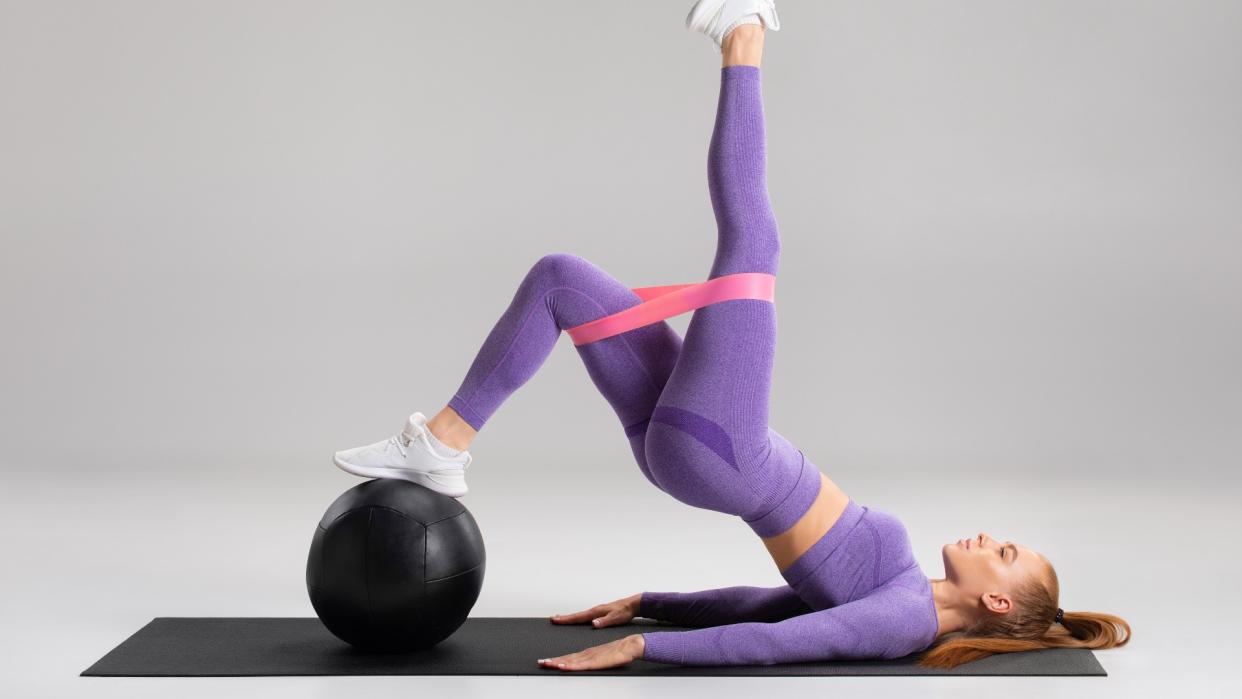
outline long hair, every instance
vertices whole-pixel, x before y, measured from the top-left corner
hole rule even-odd
[[[995,654],[1049,648],[1075,648],[1106,649],[1125,645],[1131,637],[1130,626],[1125,620],[1115,615],[1096,612],[1063,612],[1061,624],[1053,622],[1058,607],[1059,583],[1055,570],[1049,563],[1047,580],[1041,581],[1034,576],[1021,584],[1013,592],[1014,607],[1006,614],[986,614],[967,629],[943,636],[920,656],[919,665],[947,669]]]

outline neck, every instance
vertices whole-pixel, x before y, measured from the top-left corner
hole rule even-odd
[[[931,584],[939,627],[937,637],[965,629],[970,621],[970,614],[960,606],[961,595],[955,585],[946,579],[938,579],[928,578]]]

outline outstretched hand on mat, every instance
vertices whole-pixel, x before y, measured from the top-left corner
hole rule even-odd
[[[541,659],[537,662],[542,666],[570,671],[577,670],[603,669],[622,666],[642,657],[646,642],[640,634],[635,634],[604,644],[591,647],[579,652],[551,658]],[[637,615],[641,597],[641,593],[607,603],[600,604],[579,612],[552,616],[548,619],[554,624],[578,624],[590,622],[595,628],[627,624]]]
[[[568,671],[604,669],[622,666],[642,657],[645,643],[641,634],[634,634],[602,645],[594,646],[578,652],[551,658],[539,659],[540,666]]]

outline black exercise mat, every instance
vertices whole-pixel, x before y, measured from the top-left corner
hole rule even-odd
[[[628,675],[707,676],[1012,675],[1107,676],[1092,652],[1084,649],[1050,649],[993,655],[949,671],[918,667],[915,654],[898,660],[839,661],[738,666],[684,666],[638,660],[613,669],[569,672],[539,667],[538,658],[559,656],[644,631],[681,631],[689,628],[640,618],[628,625],[598,629],[585,625],[556,625],[541,617],[471,617],[451,636],[429,650],[397,654],[371,654],[359,652],[330,634],[317,618],[172,618],[155,618],[81,674],[85,676],[295,676],[321,675]]]

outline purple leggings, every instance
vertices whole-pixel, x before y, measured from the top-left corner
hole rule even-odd
[[[741,517],[762,538],[786,531],[807,511],[821,488],[820,472],[798,449],[768,425],[770,387],[776,337],[776,316],[773,302],[738,298],[694,310],[684,340],[664,321],[576,347],[594,384],[618,415],[641,471],[652,484],[685,504]],[[563,330],[628,308],[642,302],[629,286],[580,256],[562,253],[542,256],[522,280],[511,303],[490,332],[449,405],[478,431],[507,397],[531,378],[549,355]],[[766,190],[764,124],[759,67],[746,65],[722,66],[718,108],[708,154],[708,187],[718,227],[717,249],[708,279],[739,272],[777,273],[780,247],[777,225]]]

